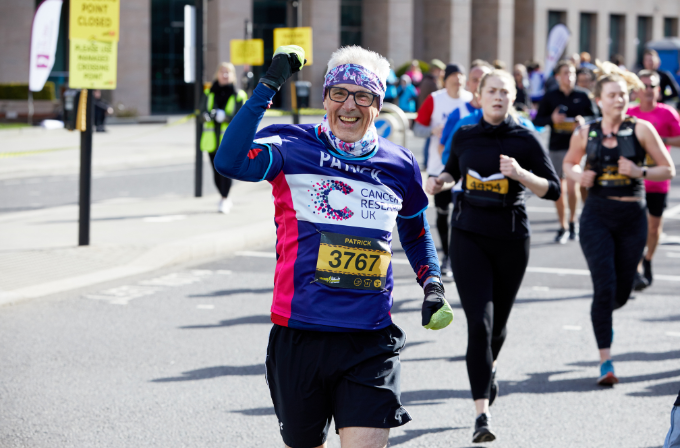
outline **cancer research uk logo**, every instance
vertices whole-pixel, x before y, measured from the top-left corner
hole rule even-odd
[[[353,216],[354,212],[346,206],[342,210],[334,209],[329,202],[329,196],[331,192],[338,191],[347,196],[354,191],[352,187],[345,183],[337,180],[324,180],[320,182],[312,183],[312,189],[309,191],[315,211],[312,213],[321,215],[326,218],[340,221],[347,220]]]

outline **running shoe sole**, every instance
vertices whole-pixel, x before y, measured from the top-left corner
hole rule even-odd
[[[619,381],[618,379],[613,372],[609,372],[605,374],[606,375],[600,377],[597,382],[598,385],[607,386],[613,386],[613,385],[618,383]]]
[[[497,437],[487,428],[480,428],[480,430],[473,435],[472,443],[481,443],[494,441]]]

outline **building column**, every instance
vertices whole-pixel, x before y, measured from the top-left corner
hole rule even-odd
[[[499,17],[497,54],[497,58],[506,63],[508,71],[512,72],[512,67],[514,59],[514,20],[515,0],[499,0],[499,8],[498,13]]]
[[[608,11],[603,11],[597,13],[597,32],[596,53],[590,57],[593,64],[596,58],[602,61],[609,61],[609,49],[610,27],[610,15]]]
[[[363,3],[362,22],[362,43],[364,47],[376,52],[393,61],[394,69],[413,59],[413,32],[414,26],[413,22],[414,0],[374,0]]]
[[[118,44],[117,88],[112,91],[112,103],[122,103],[128,109],[135,109],[140,116],[150,115],[151,94],[151,0],[137,0],[133,2],[120,2],[120,29],[122,30]]]
[[[231,39],[244,39],[245,19],[252,20],[253,0],[242,0],[238,1],[228,0],[213,0],[208,2],[207,14],[208,31],[207,35],[204,71],[204,82],[211,81],[218,64],[222,62],[227,62],[231,61],[230,44]],[[240,81],[243,71],[243,66],[236,66],[237,78]],[[215,30],[211,32],[211,28]]]
[[[310,102],[310,107],[321,108],[322,104],[323,84],[328,62],[332,53],[340,47],[340,0],[302,0],[303,26],[308,26],[312,28],[313,60],[313,64],[304,68],[301,73],[301,79],[312,82],[312,88]]]
[[[2,62],[0,66],[0,83],[21,82],[29,83],[30,32],[33,18],[36,8],[35,2],[14,0],[0,2],[0,42],[2,46]]]
[[[500,30],[499,11],[500,0],[476,0],[472,3],[471,24],[471,28],[473,31],[471,41],[471,59],[482,59],[490,62],[498,58],[498,46]]]
[[[624,52],[625,64],[628,69],[633,69],[637,61],[637,37],[638,33],[637,24],[637,15],[634,13],[625,13],[625,31],[624,36],[625,48]]]
[[[471,54],[472,36],[472,0],[452,0],[449,18],[451,24],[449,32],[449,61],[443,61],[445,62],[462,63],[468,70],[472,58]]]
[[[570,32],[570,38],[567,45],[566,52],[566,56],[568,57],[575,53],[580,53],[580,9],[573,6],[567,10],[567,26]]]
[[[652,20],[652,40],[658,40],[664,38],[664,18],[663,14],[660,9],[655,8],[656,10],[654,13]]]
[[[535,0],[515,0],[514,5],[514,53],[514,63],[524,63],[535,59],[536,24],[535,23]]]

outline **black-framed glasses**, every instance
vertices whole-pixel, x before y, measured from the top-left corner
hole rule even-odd
[[[658,84],[650,84],[642,83],[644,84],[646,89],[653,89],[660,85]]]
[[[369,92],[363,91],[350,92],[350,91],[344,88],[336,87],[330,87],[329,92],[329,96],[330,100],[340,103],[344,103],[348,99],[350,95],[353,96],[354,101],[358,106],[367,107],[371,106],[378,95]]]

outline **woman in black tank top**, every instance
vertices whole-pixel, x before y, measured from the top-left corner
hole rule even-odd
[[[612,385],[618,382],[611,360],[611,346],[613,339],[612,312],[626,303],[632,290],[634,275],[646,244],[647,224],[644,196],[644,179],[659,181],[669,179],[675,175],[674,166],[657,132],[650,123],[626,116],[629,88],[642,84],[634,74],[620,71],[613,64],[605,63],[599,71],[607,73],[599,77],[594,93],[602,112],[602,120],[578,128],[571,137],[570,148],[564,160],[563,169],[567,176],[588,189],[588,196],[580,217],[580,243],[591,273],[594,291],[591,316],[600,356],[600,385]],[[643,164],[647,153],[657,165],[649,168]],[[585,170],[581,169],[580,162],[586,156]]]

